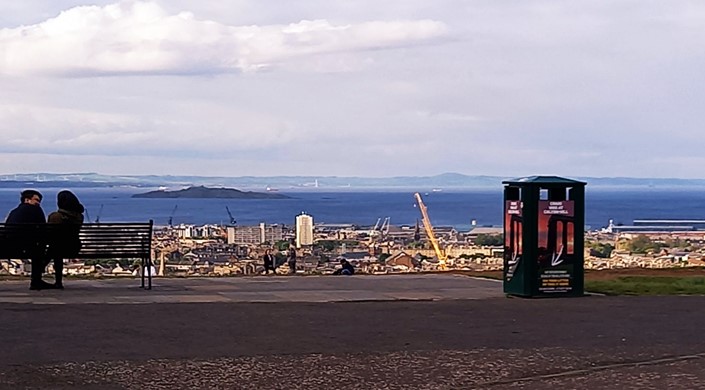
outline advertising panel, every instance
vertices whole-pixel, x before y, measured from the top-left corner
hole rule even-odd
[[[505,201],[505,206],[504,237],[505,241],[504,246],[504,260],[505,280],[510,281],[514,275],[517,267],[521,260],[523,251],[522,244],[522,206],[521,201]]]
[[[538,219],[538,292],[543,293],[566,293],[572,291],[574,287],[575,260],[581,256],[575,256],[575,225],[574,202],[566,200],[562,201],[553,201],[539,200]]]

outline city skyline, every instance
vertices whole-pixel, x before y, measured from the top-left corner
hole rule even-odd
[[[0,4],[0,127],[5,138],[0,150],[2,173],[58,172],[98,172],[117,175],[310,176],[354,176],[377,177],[438,175],[445,172],[513,177],[538,174],[567,176],[704,178],[698,168],[703,164],[700,107],[705,100],[700,43],[705,35],[705,4],[694,1],[582,1],[567,3],[538,0],[518,2],[393,0],[388,2],[327,0],[285,1],[131,1],[30,0]]]

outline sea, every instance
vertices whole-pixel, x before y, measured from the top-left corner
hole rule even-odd
[[[158,199],[132,198],[133,194],[146,192],[153,188],[79,188],[74,191],[86,208],[86,222],[129,222],[153,220],[156,226],[166,226],[170,219],[173,224],[230,224],[230,213],[239,225],[248,226],[260,223],[294,225],[296,215],[303,213],[313,216],[315,224],[352,224],[360,226],[372,226],[380,219],[390,218],[390,225],[414,225],[421,215],[412,191],[389,190],[336,192],[321,190],[279,192],[290,199]],[[606,226],[611,219],[616,224],[630,225],[634,219],[705,219],[705,190],[697,188],[682,190],[651,188],[629,189],[592,189],[586,188],[586,210],[585,221],[587,229],[596,230]],[[453,226],[459,231],[468,231],[474,226],[501,226],[503,209],[502,188],[495,190],[448,190],[421,193],[433,226]],[[0,215],[4,216],[19,203],[20,188],[0,188]],[[46,214],[56,209],[56,193],[64,188],[39,188],[44,196],[42,206]]]

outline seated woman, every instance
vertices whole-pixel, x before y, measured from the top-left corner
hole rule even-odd
[[[84,220],[84,207],[73,193],[64,189],[57,194],[57,204],[58,210],[49,214],[47,221],[50,224],[56,224],[62,227],[52,230],[53,236],[49,243],[47,264],[49,259],[53,259],[54,263],[55,281],[54,288],[63,289],[62,277],[64,257],[71,257],[76,255],[80,250],[82,245],[79,237],[79,232]]]

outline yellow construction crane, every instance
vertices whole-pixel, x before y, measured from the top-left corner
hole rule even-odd
[[[152,250],[152,258],[156,260],[157,254],[159,258],[159,269],[157,275],[160,276],[165,276],[165,266],[167,257],[171,254],[180,250],[178,241],[175,237],[167,238],[162,237],[162,239],[155,242],[153,240]]]
[[[446,265],[447,257],[444,251],[440,247],[438,242],[435,236],[431,222],[428,214],[427,209],[419,193],[415,193],[415,197],[419,206],[422,215],[423,223],[425,230],[430,241],[433,247],[439,261],[439,269],[446,269]]]

